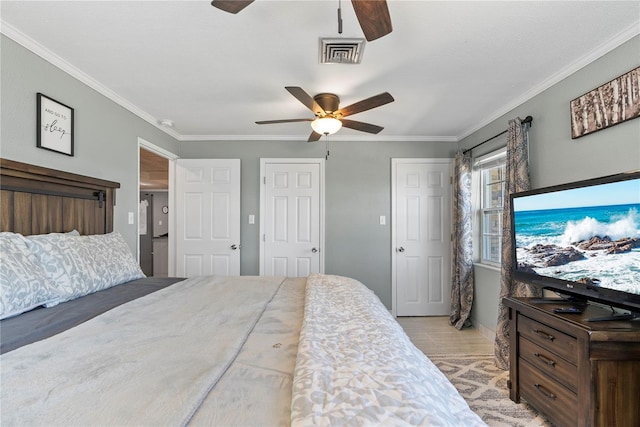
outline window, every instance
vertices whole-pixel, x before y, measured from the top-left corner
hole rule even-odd
[[[480,263],[500,265],[501,261],[502,218],[504,195],[505,161],[507,152],[503,149],[496,152],[491,153],[476,160],[475,167],[479,176],[479,195],[480,201],[479,205],[480,241]]]

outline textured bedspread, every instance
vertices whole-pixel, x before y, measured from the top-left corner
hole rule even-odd
[[[364,425],[395,425],[479,426],[485,425],[477,415],[473,413],[454,387],[426,356],[412,344],[400,326],[372,292],[358,281],[336,276],[311,275],[307,280],[305,311],[301,332],[293,384],[291,421],[293,426]]]
[[[290,425],[291,390],[300,329],[302,322],[306,278],[288,278],[282,285],[256,325],[234,362],[209,394],[190,422],[190,426],[273,426],[284,427]]]
[[[200,277],[187,280],[143,298],[127,303],[62,334],[1,355],[1,425],[183,425],[189,421],[198,407],[238,353],[250,332],[284,279],[263,277],[205,278]]]
[[[50,337],[80,324],[125,303],[144,296],[183,280],[185,278],[147,277],[129,282],[96,292],[77,299],[65,302],[49,308],[40,307],[15,317],[0,320],[0,353],[5,353],[34,342]]]

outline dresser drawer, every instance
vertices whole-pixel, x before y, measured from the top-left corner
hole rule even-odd
[[[577,339],[573,337],[518,313],[517,331],[520,335],[537,344],[548,351],[560,356],[575,365],[577,362]]]
[[[564,359],[527,339],[520,336],[519,341],[519,356],[532,364],[535,368],[552,377],[573,391],[577,393],[577,377],[578,379],[577,367]]]
[[[527,361],[522,358],[518,359],[519,369],[520,393],[523,398],[533,406],[549,417],[553,423],[559,426],[572,426],[576,425],[577,415],[577,395],[559,383],[547,376],[541,373]]]

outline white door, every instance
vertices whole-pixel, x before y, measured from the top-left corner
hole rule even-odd
[[[207,275],[227,276],[240,274],[240,159],[178,159],[175,174],[176,183],[175,206],[176,228],[176,276],[181,277],[189,277]]]
[[[305,277],[312,273],[319,273],[323,271],[322,241],[322,168],[324,164],[322,159],[305,159],[297,161],[293,159],[263,159],[261,163],[262,188],[261,195],[261,244],[260,275],[274,276]]]
[[[392,271],[393,277],[392,294],[395,298],[395,312],[397,316],[416,316],[445,315],[450,313],[451,213],[451,163],[449,159],[392,159],[393,240]]]

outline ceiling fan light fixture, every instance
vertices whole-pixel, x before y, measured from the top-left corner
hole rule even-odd
[[[321,135],[331,135],[337,132],[342,126],[342,122],[336,118],[330,117],[323,117],[315,119],[311,122],[311,126],[314,131],[315,132]]]

